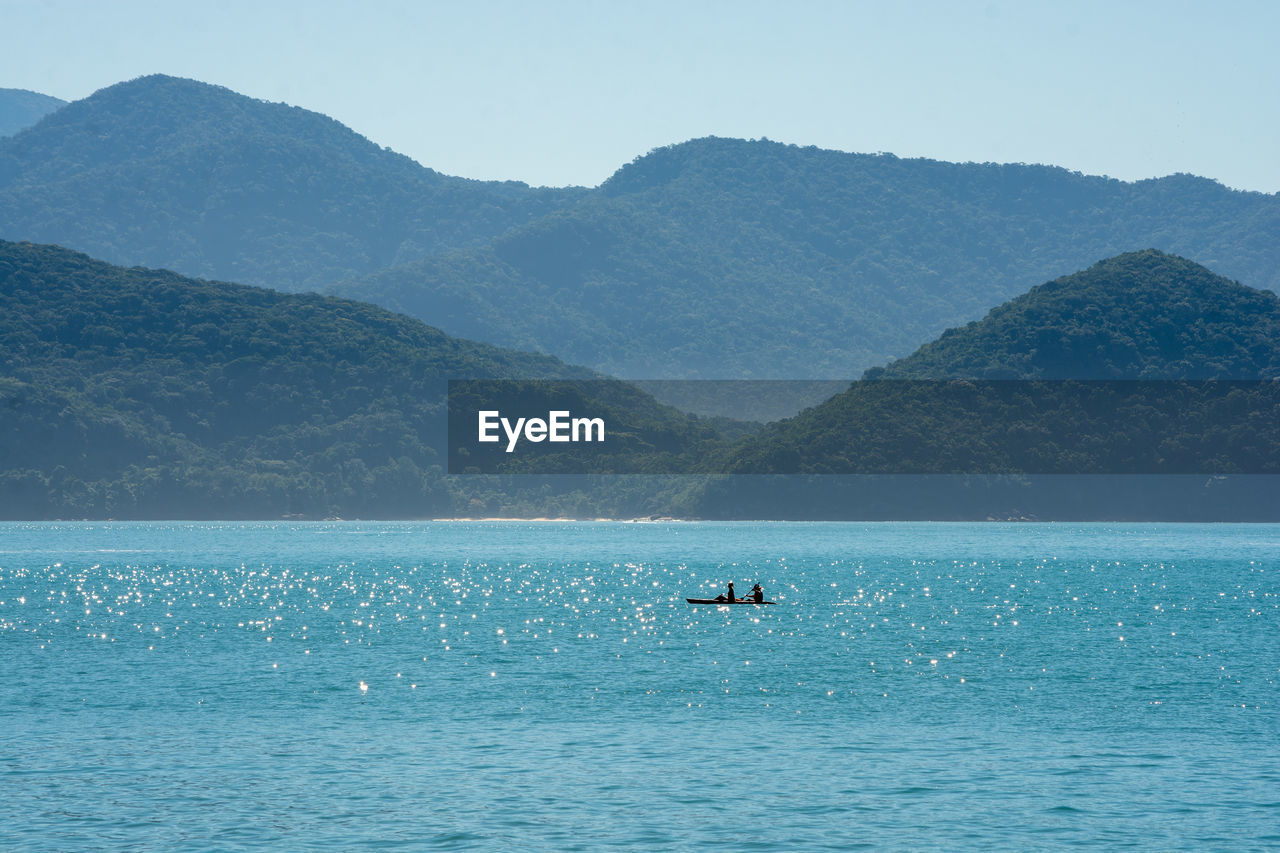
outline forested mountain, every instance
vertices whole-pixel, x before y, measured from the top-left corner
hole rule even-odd
[[[158,75],[117,84],[71,104],[24,133],[0,141],[0,238],[61,244],[112,262],[169,268],[187,274],[293,290],[312,289],[329,282],[417,259],[441,249],[478,244],[580,196],[582,190],[532,189],[521,183],[478,182],[441,175],[362,137],[332,119],[304,109],[255,100],[213,85]]]
[[[421,322],[349,300],[187,279],[170,272],[115,267],[58,247],[0,242],[0,517],[90,517],[403,517],[518,514],[634,515],[652,512],[710,517],[1001,517],[1272,518],[1280,508],[1274,477],[1144,478],[1041,488],[1023,479],[790,477],[542,479],[446,476],[445,379],[589,379],[583,384],[516,382],[514,394],[542,409],[564,389],[588,411],[633,418],[617,454],[569,459],[548,444],[542,457],[491,455],[498,472],[537,471],[848,472],[851,457],[878,458],[882,470],[914,472],[1003,469],[1012,452],[1039,447],[1036,457],[1073,471],[1130,459],[1196,467],[1199,460],[1266,473],[1280,462],[1280,401],[1239,430],[1213,408],[1258,410],[1258,393],[1276,395],[1276,383],[1197,383],[1171,408],[1168,398],[1138,399],[1134,418],[1091,434],[1093,412],[1062,419],[1027,411],[1017,383],[980,380],[1013,377],[1274,378],[1280,375],[1280,298],[1219,278],[1193,263],[1154,251],[1127,254],[1040,287],[881,371],[834,398],[726,451],[726,433],[662,407],[625,383],[602,383],[597,375],[551,358],[455,339]],[[922,377],[976,377],[940,383],[970,397],[994,386],[980,418],[956,417],[917,400]],[[1171,444],[1154,444],[1141,432],[1154,413],[1171,411],[1196,428]],[[1060,458],[1046,436],[1071,438],[1093,455]],[[900,447],[884,440],[886,426],[911,439]],[[1226,388],[1212,400],[1201,389]]]
[[[771,426],[738,446],[723,470],[733,474],[1057,475],[1046,478],[1002,477],[734,478],[733,486],[713,485],[697,505],[699,514],[745,516],[795,513],[800,517],[958,517],[1195,518],[1276,519],[1280,512],[1280,304],[1276,295],[1234,283],[1182,258],[1150,250],[1107,259],[1081,272],[1051,281],[991,311],[983,320],[952,330],[887,368],[868,370],[865,380],[822,404]],[[1200,474],[1190,477],[1080,477],[1076,475]],[[1223,478],[1204,474],[1259,474],[1268,476]]]
[[[648,479],[449,477],[448,440],[465,445],[476,433],[474,414],[455,434],[449,431],[448,380],[467,380],[473,390],[496,378],[520,390],[503,398],[533,404],[545,417],[549,401],[572,397],[577,413],[609,418],[610,445],[569,460],[568,473],[678,470],[724,446],[720,427],[741,425],[712,424],[661,405],[639,389],[551,358],[454,338],[419,321],[349,300],[184,278],[172,272],[112,266],[58,246],[0,243],[0,518],[97,517],[420,517],[437,515],[644,514],[658,508],[665,484]],[[492,471],[521,472],[499,448]]]
[[[591,377],[550,357],[512,352],[451,337],[416,320],[347,300],[187,279],[170,272],[115,267],[57,247],[0,242],[0,517],[279,517],[284,514],[408,517],[450,512],[453,498],[442,483],[445,379],[469,377]]]
[[[28,90],[4,88],[0,88],[0,137],[9,136],[35,124],[44,116],[64,106],[66,102],[60,99]]]
[[[1280,288],[1280,196],[1232,191],[1210,180],[1185,175],[1128,183],[1045,166],[949,163],[801,148],[771,142],[708,138],[670,146],[639,157],[596,189],[543,189],[446,177],[372,143],[329,118],[293,106],[265,103],[204,83],[154,75],[113,86],[60,109],[30,129],[0,141],[0,238],[59,243],[108,260],[290,290],[325,289],[416,316],[454,335],[548,353],[617,376],[641,379],[845,378],[909,353],[922,342],[1053,276],[1117,253],[1148,247],[1173,252],[1258,288]]]
[[[1280,297],[1227,280],[1185,259],[1150,250],[1107,259],[1081,272],[1046,283],[991,311],[984,319],[947,332],[891,366],[867,371],[866,379],[828,401],[769,427],[751,440],[727,469],[733,473],[835,473],[862,464],[872,450],[864,443],[874,440],[882,471],[919,470],[920,462],[899,466],[891,454],[898,452],[945,468],[944,459],[978,458],[985,452],[1005,453],[1012,442],[991,432],[1012,429],[1025,414],[1004,397],[984,407],[985,418],[952,417],[949,387],[982,388],[978,385],[918,383],[909,380],[971,379],[978,380],[1239,380],[1280,378]],[[887,423],[911,440],[881,447]],[[1022,424],[1033,433],[1057,428],[1055,424]],[[1121,438],[1098,435],[1100,452]]]
[[[1153,249],[1106,259],[1082,271],[1047,282],[990,311],[983,319],[949,330],[908,357],[867,372],[867,378],[890,379],[1280,379],[1280,300],[1274,292],[1255,289],[1214,274],[1201,265]]]
[[[1150,246],[1192,258],[1216,271],[1267,289],[1280,285],[1280,196],[1231,191],[1211,181],[1184,175],[1129,184],[1043,166],[943,163],[711,137],[671,146],[635,159],[597,189],[543,189],[446,177],[372,143],[329,118],[295,107],[253,100],[217,86],[154,75],[109,87],[0,142],[0,238],[60,243],[111,261],[292,290],[322,288],[368,300],[425,319],[453,334],[549,353],[617,375],[638,378],[840,378],[911,351],[919,343],[1058,273],[1124,251]]]
[[[1280,285],[1280,196],[1232,191],[1212,181],[1186,175],[1129,183],[1044,166],[949,163],[801,148],[769,142],[709,138],[657,150],[624,167],[581,203],[512,230],[479,249],[447,253],[339,285],[334,290],[437,322],[452,333],[542,351],[628,378],[852,378],[868,367],[905,354],[945,328],[969,320],[1041,280],[1121,252],[1152,246],[1194,259],[1217,272],[1272,290]]]

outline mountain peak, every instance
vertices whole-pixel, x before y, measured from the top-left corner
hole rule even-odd
[[[563,202],[574,194],[446,177],[371,141],[329,117],[302,108],[255,99],[212,84],[157,73],[116,84],[61,109],[21,135],[0,142],[0,236],[74,247],[112,262],[170,268],[192,275],[271,286],[286,290],[306,289],[427,255],[433,251],[480,242]]]
[[[28,146],[53,144],[64,150],[77,147],[92,162],[95,154],[116,159],[129,159],[198,146],[206,147],[249,135],[268,134],[286,137],[324,136],[326,144],[349,144],[356,140],[376,152],[382,149],[330,118],[298,107],[254,99],[218,85],[156,73],[109,86],[66,106],[43,127],[41,137],[24,140]]]
[[[867,372],[867,378],[941,378],[1212,379],[1280,378],[1280,299],[1274,293],[1254,289],[1215,274],[1190,260],[1149,248],[1109,258],[1079,272],[1042,284],[990,311],[985,318],[949,331],[904,359]]]
[[[675,181],[689,169],[714,169],[725,163],[749,162],[774,149],[780,151],[793,147],[765,139],[755,140],[708,136],[656,148],[640,156],[623,166],[600,186],[605,195],[615,196],[655,188]]]

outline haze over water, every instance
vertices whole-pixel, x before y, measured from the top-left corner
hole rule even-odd
[[[0,525],[0,842],[2,849],[629,849],[1040,849],[1070,846],[1245,850],[1280,845],[1280,582],[1280,525],[432,523],[12,523]],[[690,607],[684,597],[712,597],[731,579],[741,593],[758,580],[777,607]]]

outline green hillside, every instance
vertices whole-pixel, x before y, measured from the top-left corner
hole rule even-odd
[[[1280,316],[1280,297],[1222,278],[1185,259],[1150,250],[1115,257],[1045,284],[993,310],[982,320],[954,330],[886,368],[867,371],[867,378],[829,401],[769,427],[736,447],[723,469],[734,474],[866,475],[1051,474],[1051,478],[932,477],[734,478],[734,485],[713,485],[697,504],[699,514],[745,516],[798,513],[798,517],[932,517],[1273,518],[1280,510],[1274,474],[1280,473],[1280,384]],[[1098,480],[1076,475],[1167,473],[1201,477],[1135,477]],[[1204,474],[1264,474],[1226,479]]]
[[[547,357],[469,342],[365,303],[184,278],[170,272],[115,267],[57,247],[0,243],[0,517],[418,517],[444,515],[681,515],[740,518],[951,517],[1271,518],[1280,506],[1273,476],[1120,479],[1100,490],[1093,480],[932,476],[954,471],[1087,473],[1122,469],[1271,473],[1280,459],[1280,385],[1246,381],[1280,377],[1280,298],[1223,279],[1186,260],[1152,251],[1123,255],[1035,289],[822,404],[727,447],[742,425],[707,423],[664,408],[636,389]],[[613,445],[576,456],[548,444],[518,455],[474,444],[456,461],[457,443],[446,440],[446,379],[510,380],[499,393],[537,413],[560,407],[609,417]],[[1117,387],[1155,388],[1153,397],[1126,400],[1120,423],[1097,417],[1097,401]],[[724,478],[587,476],[618,471],[640,473],[818,474],[816,478],[741,476]],[[919,392],[940,387],[982,405],[963,418]],[[1170,441],[1152,442],[1142,430],[1169,416],[1189,427]],[[1013,377],[1030,377],[1049,390],[1049,408],[1036,410]],[[457,397],[475,408],[494,405],[485,385],[471,381]],[[1059,394],[1063,376],[1085,376],[1087,395]],[[910,472],[908,477],[829,476],[849,472]],[[453,471],[495,471],[504,476],[448,476]],[[1260,413],[1253,421],[1230,420],[1233,410]],[[518,476],[563,471],[585,476]]]
[[[444,481],[445,379],[477,377],[587,377],[591,374],[548,357],[508,351],[451,337],[420,322],[347,300],[187,279],[169,272],[115,267],[57,247],[0,241],[0,517],[279,517],[284,514],[401,517],[450,513],[458,497]]]
[[[410,261],[445,248],[477,244],[575,199],[583,190],[532,189],[520,183],[479,182],[441,175],[356,134],[333,119],[300,108],[260,101],[205,83],[157,75],[114,85],[69,105],[25,133],[0,141],[0,238],[61,244],[112,262],[174,269],[180,273],[293,290],[313,289],[332,281]]]
[[[1280,196],[1232,191],[1212,181],[1186,175],[1129,183],[1044,166],[942,163],[712,137],[657,150],[624,167],[584,201],[507,232],[479,249],[446,253],[339,285],[333,290],[436,321],[452,333],[545,352],[629,378],[840,378],[909,353],[919,344],[1054,275],[1124,251],[1153,246],[1194,259],[1215,271],[1271,290],[1280,285]]]
[[[635,159],[596,189],[533,189],[523,184],[470,181],[441,175],[358,135],[326,116],[189,80],[154,75],[109,87],[60,109],[16,136],[0,139],[0,238],[62,244],[115,263],[143,265],[286,290],[324,289],[409,314],[462,337],[546,353],[614,375],[637,379],[845,379],[908,353],[946,328],[962,324],[1036,283],[1104,257],[1149,246],[1190,258],[1216,272],[1268,290],[1280,287],[1280,196],[1230,190],[1210,180],[1183,175],[1129,183],[1037,165],[961,164],[804,148],[770,142],[706,138],[658,149]]]
[[[959,377],[982,379],[1268,379],[1280,377],[1280,300],[1273,292],[1254,289],[1214,274],[1199,264],[1152,249],[1107,259],[1084,270],[1035,287],[1027,293],[991,310],[983,319],[947,331],[906,358],[867,372],[867,378],[934,379]]]

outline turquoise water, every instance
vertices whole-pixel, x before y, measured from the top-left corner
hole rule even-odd
[[[1214,850],[1280,848],[1280,526],[1255,525],[431,523],[64,523],[0,525],[0,850],[596,850],[1099,849]],[[777,607],[692,607],[685,596],[712,596],[730,579],[741,592],[759,580]]]

